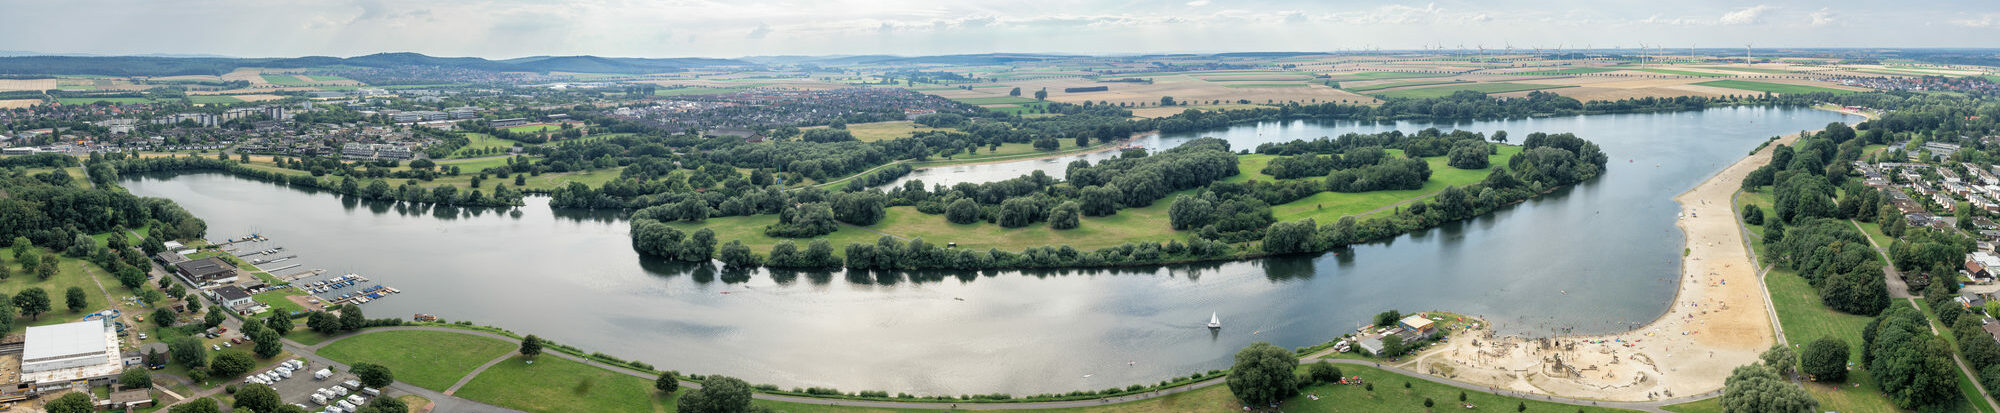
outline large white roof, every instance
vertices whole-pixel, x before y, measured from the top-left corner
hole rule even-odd
[[[101,320],[94,320],[52,325],[27,327],[22,360],[31,363],[39,360],[105,352],[107,348],[107,336],[105,322]]]

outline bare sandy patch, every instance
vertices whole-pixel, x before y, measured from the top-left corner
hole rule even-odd
[[[51,78],[49,79],[0,79],[0,91],[31,91],[57,89],[60,83],[58,79]]]
[[[6,100],[0,100],[0,109],[4,109],[27,108],[42,103],[42,100],[36,99],[10,99]]]

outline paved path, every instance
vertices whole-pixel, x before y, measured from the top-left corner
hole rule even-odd
[[[1067,401],[1004,403],[910,402],[825,399],[762,393],[753,393],[753,399],[815,405],[911,409],[1008,410],[1088,407],[1145,400],[1188,392],[1224,384],[1226,379],[1219,377],[1187,385],[1148,393],[1108,398]],[[435,412],[480,411],[512,411],[464,399],[450,395],[486,368],[513,357],[512,353],[493,360],[468,374],[443,393],[418,388],[399,382],[391,388],[417,394],[431,399],[438,404]],[[335,342],[363,334],[385,331],[434,331],[467,334],[518,343],[518,339],[490,332],[444,327],[420,326],[374,327],[359,333],[352,333],[332,338],[314,345],[303,345],[287,340],[287,350],[322,363],[345,366],[317,356],[314,352]],[[1545,401],[1577,405],[1591,405],[1663,413],[1662,406],[1712,398],[1719,394],[1709,394],[1647,402],[1610,402],[1543,396]],[[543,353],[651,381],[655,376],[559,352]],[[1487,388],[1389,366],[1382,366],[1386,370],[1468,390],[1490,392]],[[1333,363],[1360,365],[1377,365],[1373,362],[1347,359],[1323,359]],[[1331,353],[1330,349],[1302,358],[1301,363],[1314,362]],[[700,383],[683,381],[682,386],[691,389],[700,389]],[[1514,397],[1533,398],[1533,395],[1499,392]]]
[[[1877,251],[1885,263],[1883,270],[1890,298],[1894,299],[1917,297],[1909,292],[1909,287],[1886,253],[1886,246],[1877,244],[1872,236],[1866,237],[1871,246]],[[1867,236],[1867,231],[1859,225],[1857,221],[1849,220],[1857,230]]]
[[[485,363],[473,370],[469,372],[463,377],[445,390],[442,394],[451,395],[467,384],[477,376],[489,368],[512,357],[515,353],[507,353]]]

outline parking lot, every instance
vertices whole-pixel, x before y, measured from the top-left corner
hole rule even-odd
[[[359,380],[355,375],[336,369],[331,369],[333,374],[325,379],[315,380],[312,374],[322,369],[329,369],[327,365],[312,362],[302,358],[306,363],[306,368],[294,373],[291,378],[276,380],[271,385],[278,393],[284,403],[305,406],[308,412],[320,412],[337,403],[331,401],[326,405],[318,404],[311,400],[311,396],[321,389],[342,386],[343,382]],[[358,394],[370,401],[374,398],[358,390],[350,389],[347,394]],[[251,376],[271,370],[267,369],[252,371]],[[384,389],[382,396],[393,397],[388,390]]]

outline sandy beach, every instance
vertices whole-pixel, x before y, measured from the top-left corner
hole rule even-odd
[[[1794,142],[1799,136],[1785,136],[1676,197],[1683,213],[1676,223],[1686,236],[1682,279],[1671,307],[1661,318],[1634,330],[1611,335],[1544,338],[1496,337],[1486,329],[1457,333],[1448,344],[1437,346],[1401,365],[1408,369],[1510,391],[1612,401],[1644,401],[1688,397],[1719,391],[1728,373],[1738,366],[1758,361],[1757,355],[1774,343],[1774,319],[1760,278],[1731,207],[1733,196],[1748,173],[1767,163],[1775,145]]]

